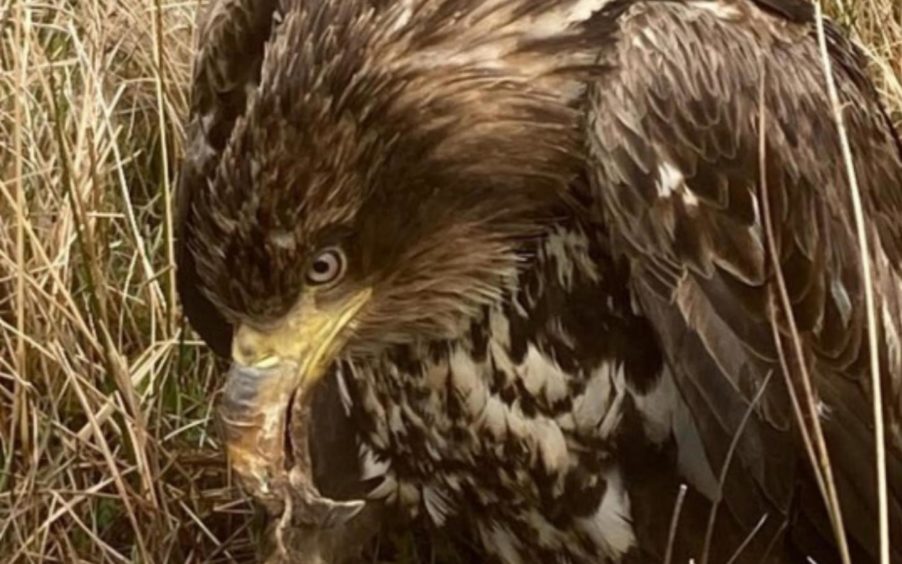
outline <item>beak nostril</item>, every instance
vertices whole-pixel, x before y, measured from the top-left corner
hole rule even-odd
[[[236,345],[233,349],[233,355],[232,353],[233,360],[239,364],[246,366],[252,366],[261,355],[258,354],[253,347],[248,344],[235,343]]]

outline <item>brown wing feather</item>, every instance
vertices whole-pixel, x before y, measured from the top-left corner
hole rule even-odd
[[[772,331],[770,302],[775,278],[763,228],[762,184],[766,187],[776,238],[776,252],[818,392],[829,412],[824,423],[846,519],[858,559],[871,560],[876,542],[876,495],[863,288],[848,185],[812,23],[798,24],[805,11],[791,1],[761,0],[763,10],[745,1],[691,6],[678,3],[637,3],[620,17],[620,38],[603,61],[615,69],[597,82],[590,93],[590,141],[600,213],[632,266],[632,284],[639,306],[654,324],[684,397],[693,412],[714,466],[718,469],[756,390],[771,372],[776,372],[739,441],[735,466],[724,492],[727,507],[743,522],[751,526],[767,511],[788,519],[805,465]],[[831,27],[830,47],[858,173],[875,238],[874,258],[879,266],[874,282],[883,310],[884,366],[891,432],[890,465],[891,519],[902,525],[902,454],[898,430],[902,373],[898,351],[902,193],[902,160],[898,140],[865,76],[859,53]],[[823,537],[830,538],[819,510],[802,508]],[[766,120],[763,160],[760,154],[759,109],[764,105]],[[787,333],[782,317],[775,322]]]

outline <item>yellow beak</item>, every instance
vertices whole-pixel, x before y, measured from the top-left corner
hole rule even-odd
[[[320,309],[311,295],[305,295],[290,314],[273,327],[263,330],[240,326],[236,332],[233,343],[233,361],[219,407],[226,449],[232,466],[250,492],[266,505],[279,504],[279,493],[274,486],[287,479],[285,457],[285,432],[288,412],[293,396],[300,393],[300,399],[307,399],[310,390],[321,378],[344,344],[346,331],[370,296],[370,290],[363,290],[330,309]]]

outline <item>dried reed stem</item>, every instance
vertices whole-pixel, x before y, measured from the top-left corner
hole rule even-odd
[[[878,496],[878,521],[880,544],[879,549],[881,564],[890,564],[889,539],[889,522],[882,384],[880,377],[878,333],[870,248],[860,190],[844,119],[843,112],[833,75],[831,59],[827,47],[821,5],[819,1],[815,4],[817,20],[817,33],[828,92],[833,109],[835,123],[838,129],[843,157],[849,183],[864,284],[870,362],[876,457],[876,473]]]

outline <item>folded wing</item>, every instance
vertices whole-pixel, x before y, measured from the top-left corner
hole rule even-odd
[[[694,416],[715,472],[719,471],[738,433],[736,452],[723,493],[725,505],[739,521],[751,528],[763,515],[793,523],[805,552],[812,555],[831,535],[799,436],[779,351],[782,345],[791,364],[797,364],[776,287],[776,264],[786,284],[805,359],[814,380],[855,562],[872,560],[877,542],[873,427],[864,289],[848,181],[810,8],[793,0],[752,2],[637,3],[623,12],[602,62],[612,69],[593,85],[589,95],[589,140],[599,218],[609,227],[614,244],[630,261],[632,289],[638,306],[653,324],[682,394]],[[895,522],[896,547],[902,547],[902,443],[899,432],[901,367],[899,350],[902,231],[902,151],[896,134],[864,72],[865,62],[857,50],[828,25],[829,48],[872,238],[873,287],[877,295],[888,428],[891,521]],[[769,219],[775,240],[770,246],[764,229]]]

